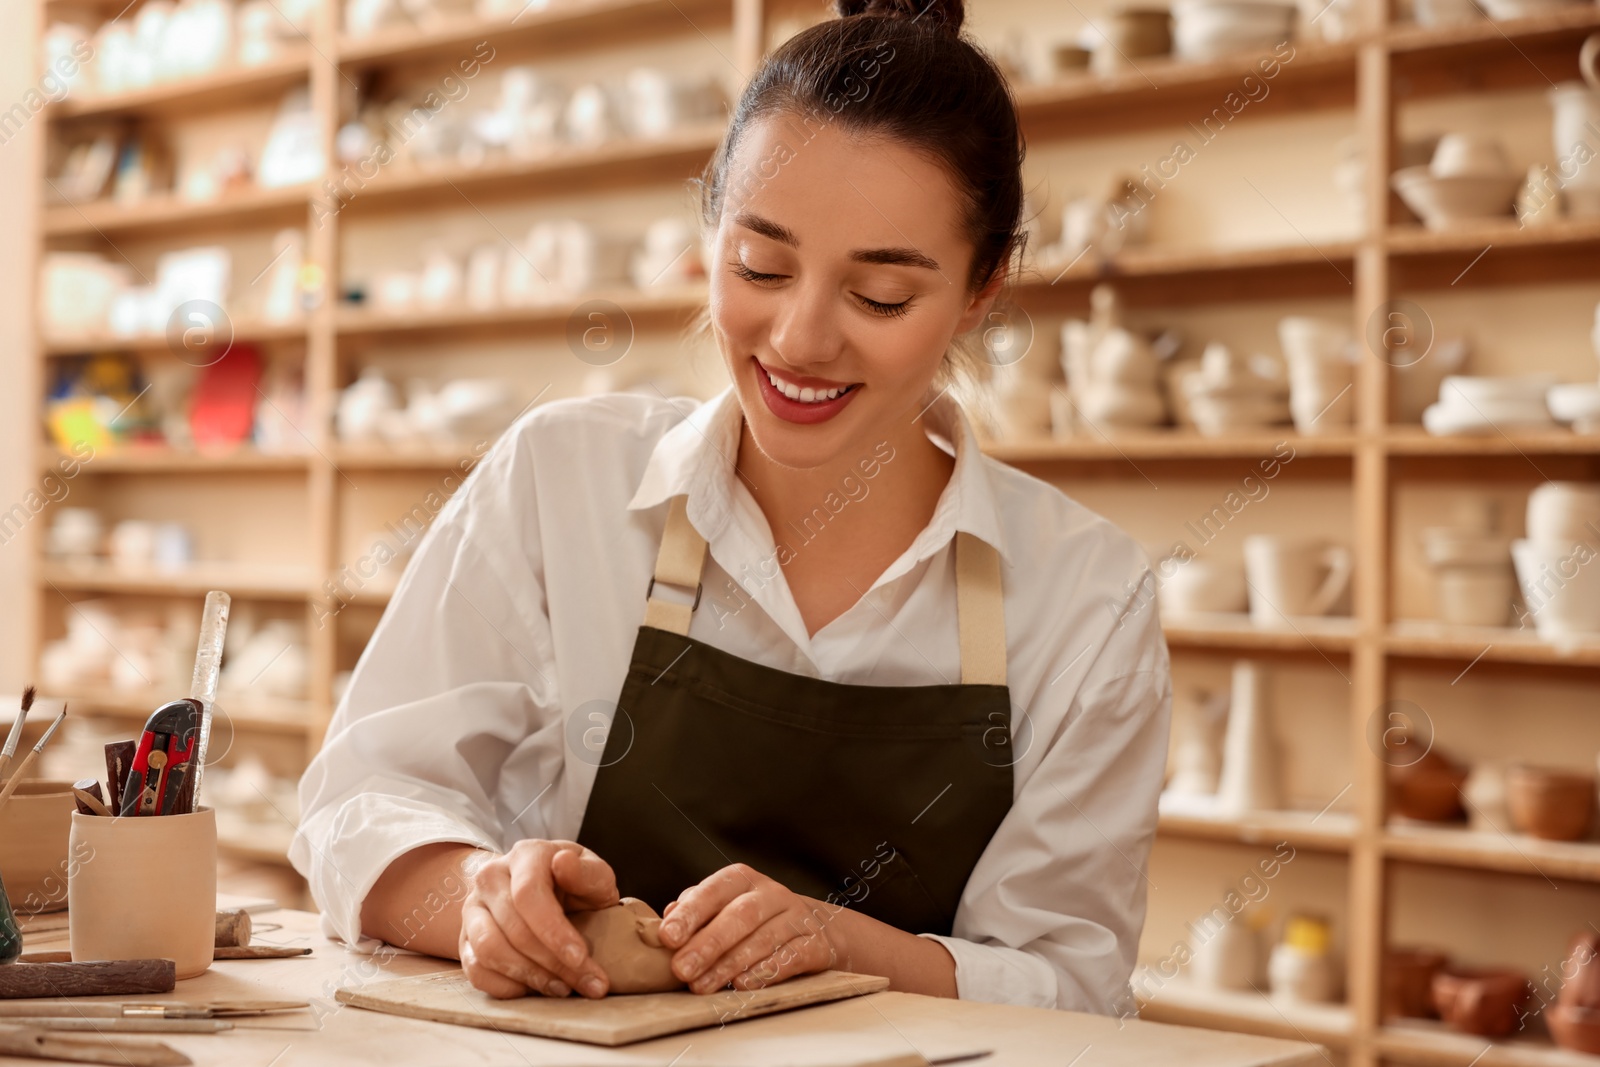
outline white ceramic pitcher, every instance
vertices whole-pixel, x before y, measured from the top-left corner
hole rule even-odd
[[[1579,64],[1584,82],[1565,81],[1548,92],[1554,114],[1553,137],[1558,173],[1563,188],[1600,189],[1600,33],[1587,38],[1580,51]],[[1597,197],[1569,197],[1569,212],[1582,213]]]

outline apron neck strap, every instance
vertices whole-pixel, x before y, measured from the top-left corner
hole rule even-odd
[[[955,544],[958,621],[962,684],[1006,684],[1006,646],[1001,560],[997,551],[983,540],[965,531],[956,531]],[[686,494],[672,497],[652,580],[648,590],[644,625],[687,636],[693,612],[701,597],[701,576],[707,544],[687,517]],[[668,602],[653,595],[656,583],[694,590],[693,603]]]

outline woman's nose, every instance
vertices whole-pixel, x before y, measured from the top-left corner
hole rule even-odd
[[[838,320],[839,310],[837,292],[820,285],[802,284],[790,287],[786,292],[774,321],[769,339],[772,350],[790,367],[802,372],[835,361],[841,354],[845,346],[844,336]]]

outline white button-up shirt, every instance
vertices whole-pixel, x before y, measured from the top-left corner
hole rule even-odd
[[[958,404],[941,397],[922,417],[932,440],[956,458],[953,473],[927,526],[852,607],[810,636],[775,558],[775,537],[734,469],[742,415],[731,387],[709,402],[625,394],[551,402],[528,412],[488,453],[423,538],[353,675],[322,748],[301,781],[302,824],[289,853],[322,910],[325,931],[369,952],[379,944],[360,934],[361,902],[386,867],[403,853],[431,842],[460,842],[502,852],[522,838],[576,838],[599,763],[589,713],[615,704],[628,666],[671,495],[687,494],[687,516],[710,546],[689,636],[768,667],[845,683],[897,686],[959,682],[953,535],[960,528],[1001,552],[1014,743],[1014,802],[967,881],[946,945],[963,999],[1102,1012],[1122,1006],[1146,907],[1146,865],[1164,770],[1171,680],[1147,559],[1132,538],[1051,486],[983,455]],[[866,478],[839,499],[857,507]]]

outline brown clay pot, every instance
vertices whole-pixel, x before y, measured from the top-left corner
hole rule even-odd
[[[1574,935],[1569,944],[1569,949],[1563,964],[1563,983],[1557,997],[1558,1004],[1600,1012],[1600,934],[1592,930],[1583,930]]]
[[[75,805],[70,782],[39,779],[20,781],[14,794],[0,814],[0,873],[15,912],[22,915],[59,911],[67,908],[67,889],[70,821]]]
[[[1581,840],[1588,836],[1594,813],[1596,784],[1594,776],[1565,770],[1518,765],[1510,767],[1507,776],[1507,802],[1515,830],[1538,838],[1567,841]]]
[[[1562,1048],[1589,1054],[1600,1054],[1600,1011],[1559,1003],[1551,1006],[1546,1014],[1546,1022],[1556,1044]]]
[[[1487,1037],[1505,1036],[1517,1028],[1522,1008],[1532,994],[1527,976],[1521,972],[1508,969],[1483,969],[1479,970],[1441,971],[1434,976],[1432,987],[1434,1005],[1442,1019],[1458,1030]]]
[[[1437,1018],[1437,1012],[1433,1005],[1432,990],[1433,977],[1448,965],[1448,957],[1443,952],[1425,948],[1393,948],[1385,952],[1383,968],[1383,1013],[1386,1018],[1398,1016],[1425,1018]]]
[[[1464,815],[1460,791],[1468,776],[1468,769],[1457,764],[1436,750],[1431,750],[1410,766],[1391,768],[1389,774],[1391,809],[1394,813],[1408,818],[1433,822],[1446,822],[1461,819]]]

